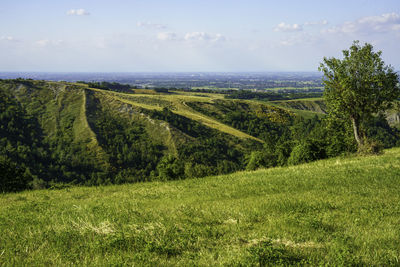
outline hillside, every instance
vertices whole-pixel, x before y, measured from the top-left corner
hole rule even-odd
[[[158,265],[177,266],[200,265],[210,266],[223,265],[292,265],[296,264],[342,266],[382,266],[399,265],[400,251],[398,246],[400,203],[400,148],[387,150],[380,156],[334,158],[297,166],[236,173],[229,175],[179,181],[142,183],[129,185],[90,187],[73,187],[60,190],[41,190],[4,194],[0,197],[0,265],[83,265],[87,266],[112,265]]]
[[[323,102],[318,99],[275,101],[240,99],[216,93],[188,92],[180,91],[131,89],[128,85],[113,83],[72,83],[17,79],[13,80],[0,80],[0,171],[4,173],[0,180],[0,192],[64,186],[63,184],[100,185],[152,181],[162,181],[231,173],[240,170],[252,170],[262,167],[284,166],[321,159],[355,151],[354,139],[346,124],[327,124],[317,114],[324,110]],[[378,117],[369,122],[367,135],[387,148],[400,145],[400,131],[389,126],[384,118]],[[273,98],[283,98],[274,93]]]
[[[304,98],[301,99],[270,101],[269,104],[292,111],[292,112],[305,118],[310,118],[316,115],[319,116],[323,116],[327,113],[327,108],[322,98]],[[398,101],[396,101],[393,108],[385,112],[386,119],[391,126],[395,127],[400,128],[400,105]]]
[[[231,100],[224,100],[222,95],[216,94],[177,92],[156,92],[152,90],[138,90],[125,93],[92,88],[82,83],[52,82],[17,79],[0,81],[1,100],[7,104],[0,110],[2,123],[5,127],[0,133],[2,147],[0,160],[13,169],[13,164],[19,165],[27,180],[34,180],[33,187],[53,183],[96,184],[133,182],[153,180],[165,180],[227,173],[244,169],[251,151],[261,149],[265,140],[259,139],[260,135],[252,133],[246,128],[238,128],[230,121],[219,120],[191,107],[193,103],[237,103]],[[275,117],[288,113],[283,109],[279,109],[263,104],[256,104],[267,114],[271,107]],[[255,114],[256,108],[251,107],[245,111],[249,114]],[[281,123],[270,120],[270,124],[281,128]],[[24,130],[27,121],[33,128]],[[14,188],[22,187],[15,184]],[[231,111],[236,107],[231,105]],[[16,135],[21,138],[15,140]]]
[[[296,114],[298,114],[304,117],[310,118],[317,115],[318,116],[322,116],[326,114],[326,106],[323,100],[323,98],[312,98],[308,99],[300,99],[281,101],[271,101],[271,104],[283,108],[290,110]]]

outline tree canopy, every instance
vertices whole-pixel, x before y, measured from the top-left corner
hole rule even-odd
[[[327,105],[329,115],[335,118],[349,120],[351,121],[353,128],[354,136],[359,148],[362,148],[365,142],[365,129],[361,129],[361,124],[370,118],[373,114],[390,108],[394,100],[400,96],[400,89],[398,83],[398,75],[391,66],[386,65],[381,57],[382,51],[374,52],[372,45],[367,43],[361,47],[358,41],[354,41],[349,50],[343,50],[344,59],[330,58],[324,58],[318,69],[323,72],[324,76],[323,81],[325,85],[324,97]]]

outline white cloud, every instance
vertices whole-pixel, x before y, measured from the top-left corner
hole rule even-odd
[[[139,21],[138,23],[137,21],[137,26],[140,27],[152,29],[166,29],[167,27],[167,26],[163,24],[159,24],[150,22],[145,22]]]
[[[346,34],[357,33],[381,33],[393,31],[400,31],[400,15],[396,13],[386,13],[388,14],[383,14],[379,16],[369,16],[363,17],[355,21],[346,22],[341,25],[331,28],[323,32],[332,33],[342,33]]]
[[[292,40],[283,40],[279,43],[283,46],[290,46],[294,44],[294,43],[290,41]]]
[[[90,15],[90,13],[84,9],[72,9],[68,11],[67,10],[67,15],[73,16],[76,15],[74,16],[79,16]]]
[[[39,46],[43,47],[48,45],[50,42],[48,39],[42,39],[44,40],[39,40],[34,43],[38,46]]]
[[[57,40],[41,39],[43,40],[39,40],[34,43],[36,46],[40,47],[57,46],[58,46],[64,43],[64,41],[62,40]]]
[[[291,46],[298,45],[296,46],[303,45],[307,45],[309,46],[320,42],[321,40],[319,37],[313,34],[308,33],[304,32],[301,32],[284,39],[279,42],[279,46]]]
[[[274,31],[291,32],[302,31],[303,29],[301,25],[299,24],[287,24],[283,22],[279,24],[274,28]]]
[[[157,39],[163,41],[169,41],[176,40],[177,38],[177,37],[176,33],[172,32],[161,32],[157,34]]]
[[[305,21],[304,26],[310,26],[323,25],[327,25],[328,23],[328,21],[326,20],[322,20],[320,21],[316,21],[306,22]]]
[[[187,33],[184,38],[187,41],[207,41],[216,42],[225,41],[226,39],[223,35],[218,33],[216,34],[211,34],[203,32],[190,32],[192,33]]]
[[[12,36],[2,36],[1,35],[0,40],[10,42],[16,42],[19,41]]]
[[[180,37],[177,33],[173,32],[159,32],[157,35],[157,39],[163,41],[174,41],[185,42],[189,44],[202,43],[214,44],[216,43],[223,42],[227,40],[227,38],[221,34],[220,33],[214,34],[203,32],[190,32],[186,33],[183,37]]]

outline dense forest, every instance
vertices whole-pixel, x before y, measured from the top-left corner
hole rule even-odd
[[[135,105],[124,102],[106,91],[122,91],[131,89],[119,87],[113,88],[112,84],[94,84],[94,87],[109,86],[105,91],[92,89],[88,86],[63,82],[50,82],[18,79],[0,81],[0,174],[0,192],[39,188],[56,188],[74,184],[92,185],[128,183],[158,180],[170,180],[221,174],[267,167],[291,165],[354,152],[357,148],[349,123],[329,120],[322,115],[306,118],[284,108],[270,105],[264,101],[235,100],[220,98],[207,101],[186,101],[184,106],[196,113],[238,130],[254,138],[241,138],[207,126],[203,123],[185,116],[175,108],[168,105],[151,109],[139,102]],[[365,122],[366,135],[382,147],[400,146],[400,130],[389,125],[384,115],[380,113]],[[167,101],[152,97],[157,105]],[[170,92],[156,92],[160,98],[165,94],[171,96]]]

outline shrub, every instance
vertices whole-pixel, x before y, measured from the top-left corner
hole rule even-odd
[[[184,169],[185,177],[188,178],[197,178],[215,174],[212,171],[212,167],[206,165],[200,164],[186,163]]]
[[[366,139],[364,143],[358,148],[358,153],[362,155],[374,155],[381,154],[383,149],[383,145],[379,142],[374,140],[370,140]]]
[[[0,155],[0,192],[15,192],[24,190],[29,188],[29,184],[32,179],[32,176],[30,176],[30,172],[25,170],[25,168],[17,166],[16,164],[12,162],[6,157]]]
[[[161,159],[156,168],[158,172],[158,178],[163,181],[168,180],[173,180],[177,179],[182,178],[182,177],[184,173],[184,167],[181,161],[180,161],[172,155],[166,155]]]
[[[327,157],[324,148],[320,142],[316,140],[305,140],[300,143],[294,147],[288,159],[288,165],[294,165],[308,162]]]
[[[255,170],[260,167],[264,165],[263,154],[261,151],[254,151],[250,154],[247,165],[246,166],[246,170],[252,171],[250,170]]]

